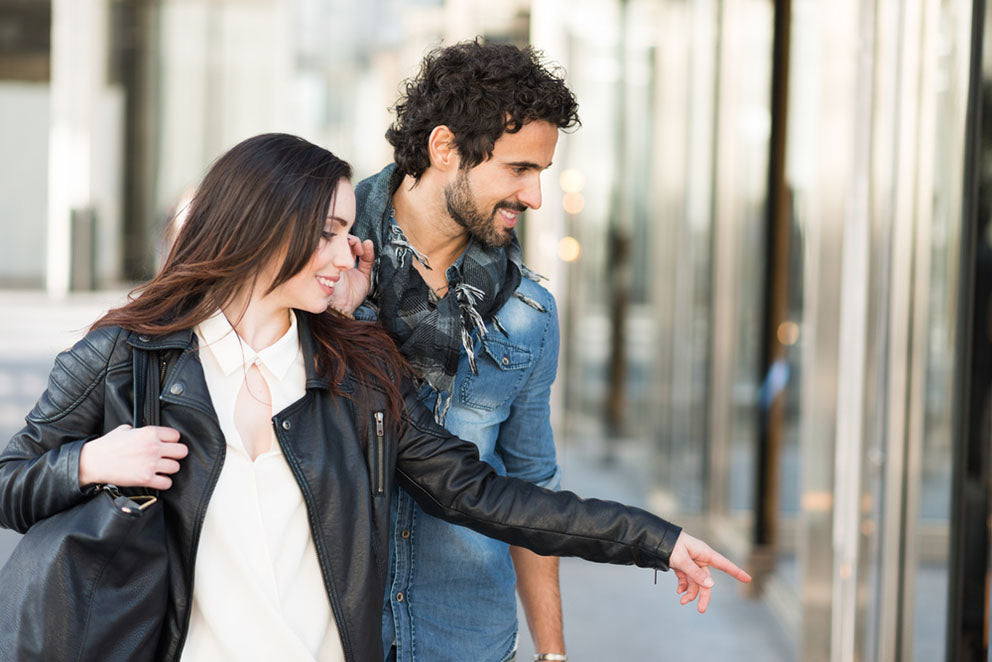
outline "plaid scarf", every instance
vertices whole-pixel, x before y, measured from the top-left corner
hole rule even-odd
[[[443,424],[450,403],[461,351],[466,352],[471,370],[477,374],[472,332],[476,330],[480,338],[485,338],[489,331],[487,324],[491,323],[505,335],[496,314],[511,296],[516,295],[530,305],[542,309],[539,305],[516,292],[522,276],[534,277],[521,261],[521,248],[515,235],[507,247],[489,247],[472,239],[460,259],[447,271],[448,293],[439,299],[413,266],[414,258],[429,269],[428,259],[411,244],[393,219],[391,178],[396,164],[391,164],[379,173],[360,182],[356,188],[358,210],[353,234],[374,242],[376,259],[370,296],[366,303],[376,310],[380,321],[399,341],[399,349],[420,377],[430,385],[437,395],[434,412],[436,422]]]

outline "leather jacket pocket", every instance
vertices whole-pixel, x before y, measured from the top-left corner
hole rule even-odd
[[[380,411],[374,411],[369,429],[367,448],[367,461],[370,478],[370,486],[373,496],[382,497],[385,493],[385,442],[384,413]]]

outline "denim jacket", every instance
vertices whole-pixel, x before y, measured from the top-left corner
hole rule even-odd
[[[517,628],[514,567],[506,544],[429,516],[399,487],[391,505],[390,565],[383,614],[383,642],[386,651],[396,642],[397,662],[434,662],[471,660],[499,662],[511,656],[516,647]],[[485,340],[474,334],[477,374],[472,373],[466,353],[460,357],[450,408],[444,426],[452,433],[479,446],[480,457],[502,474],[520,478],[550,489],[559,489],[560,475],[550,421],[550,389],[556,375],[559,340],[557,311],[552,294],[535,282],[524,277],[517,291],[538,307],[512,296],[497,314],[502,330],[491,324]],[[370,187],[358,184],[358,218],[371,214],[381,219],[390,200],[376,200],[364,194]],[[421,400],[433,409],[437,395],[425,382],[420,391]]]

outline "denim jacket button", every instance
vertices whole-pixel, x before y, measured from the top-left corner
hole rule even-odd
[[[290,421],[286,420],[284,420],[281,425],[284,430],[288,431],[290,430],[292,426]]]
[[[502,360],[501,362],[503,366],[508,366],[510,362],[509,358],[507,356],[503,356]]]
[[[400,592],[396,594],[396,601],[401,603],[404,599],[404,593]]]
[[[409,539],[412,533],[408,530],[403,530],[401,533],[401,538],[405,539]]]
[[[177,382],[170,387],[170,393],[174,395],[181,395],[184,391],[184,386],[181,382]]]

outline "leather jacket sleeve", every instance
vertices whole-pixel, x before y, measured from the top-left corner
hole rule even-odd
[[[80,488],[78,478],[80,452],[84,443],[104,433],[104,383],[121,330],[115,327],[96,330],[88,334],[72,348],[58,355],[50,375],[47,388],[26,418],[26,425],[13,436],[0,456],[0,526],[24,532],[38,521],[75,505],[85,499],[87,492]]]
[[[427,513],[453,523],[466,526],[483,534],[543,555],[575,556],[596,562],[633,565],[668,570],[669,556],[682,529],[644,510],[609,501],[581,498],[569,491],[553,492],[524,481],[499,475],[490,465],[480,460],[476,446],[452,436],[435,423],[430,412],[418,402],[414,390],[408,387],[405,391],[406,404],[398,448],[396,478]]]

